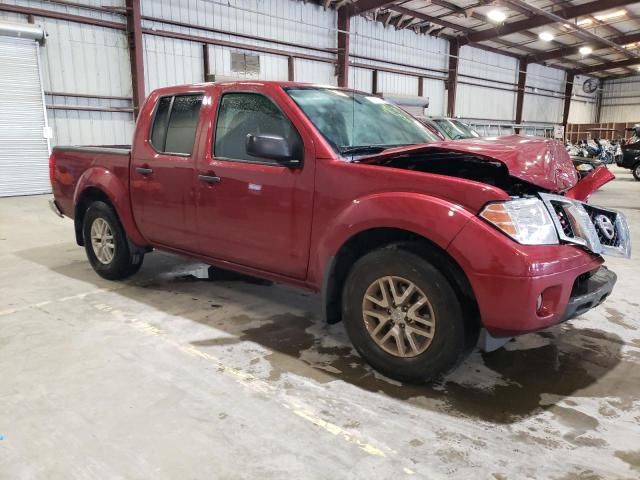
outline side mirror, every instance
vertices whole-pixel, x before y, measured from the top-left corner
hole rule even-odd
[[[271,159],[276,161],[280,164],[292,168],[300,167],[301,161],[296,156],[294,149],[286,139],[277,135],[256,135],[248,134],[246,138],[246,151],[248,155],[261,158]]]

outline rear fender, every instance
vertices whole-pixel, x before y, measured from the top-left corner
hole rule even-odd
[[[581,180],[573,187],[566,192],[565,196],[573,199],[586,202],[592,194],[604,185],[615,178],[615,176],[606,166],[602,165]]]
[[[130,206],[130,199],[127,187],[122,181],[111,172],[104,167],[96,166],[86,170],[78,180],[74,196],[74,205],[78,205],[85,191],[89,188],[96,188],[103,192],[109,199],[117,214],[130,240],[135,244],[141,246],[147,245],[148,243],[141,234],[135,223]]]
[[[442,199],[418,193],[401,192],[375,194],[354,200],[324,228],[322,234],[315,242],[316,246],[309,272],[309,282],[320,287],[323,280],[324,270],[327,266],[329,258],[335,257],[341,247],[356,235],[369,229],[388,228],[403,230],[425,238],[445,250],[454,238],[474,215],[460,206]]]

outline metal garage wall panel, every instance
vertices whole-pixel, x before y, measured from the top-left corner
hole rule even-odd
[[[372,93],[372,82],[373,74],[372,70],[361,68],[349,67],[349,86],[355,89],[366,92]]]
[[[577,75],[574,80],[570,110],[568,122],[571,123],[592,123],[596,122],[596,102],[598,93],[597,91],[591,94],[584,93],[583,86],[584,82],[591,77],[581,75]]]
[[[49,124],[53,130],[52,145],[83,145],[130,144],[134,127],[133,115],[129,112],[112,112],[48,109]],[[47,104],[86,107],[131,108],[131,102],[127,100],[83,98],[47,95],[45,99]]]
[[[229,31],[277,39],[285,39],[290,42],[324,48],[335,48],[335,40],[336,11],[331,9],[325,9],[320,6],[296,0],[230,0],[222,2],[199,0],[142,0],[142,11],[143,15],[199,25]]]
[[[354,17],[351,22],[351,29],[352,35],[350,45],[352,54],[413,65],[424,68],[429,68],[437,70],[446,70],[448,66],[448,41],[426,35],[419,35],[410,30],[397,30],[392,27],[385,27],[382,23],[369,20],[363,17]]]
[[[337,80],[335,74],[335,68],[334,64],[328,63],[324,63],[311,60],[301,59],[295,59],[294,68],[294,72],[295,80],[299,82],[305,82],[326,85],[337,85]]]
[[[38,56],[38,45],[35,41],[4,37],[0,37],[0,111],[0,196],[24,195],[50,192],[48,168],[49,145],[43,135],[46,122]]]
[[[536,64],[530,64],[527,69],[527,80],[523,106],[523,122],[530,122],[555,123],[561,123],[564,106],[564,101],[563,94],[566,76],[564,71]],[[536,91],[545,96],[539,95],[535,95]]]
[[[634,76],[613,80],[608,80],[604,82],[603,91],[601,117],[601,122],[640,122],[640,76]]]
[[[143,35],[144,49],[145,81],[145,88],[147,94],[154,89],[161,87],[189,83],[202,82],[204,77],[203,70],[203,49],[200,43],[149,35]]]
[[[476,84],[476,85],[459,84],[456,101],[456,115],[468,118],[480,118],[510,121],[515,118],[515,107],[516,95],[515,91],[498,90],[490,87],[496,85],[491,81],[496,80],[516,84],[518,63],[516,59],[474,48],[465,46],[460,49],[460,56],[459,67],[460,81]],[[484,79],[484,80],[465,78],[464,74]],[[498,85],[504,88],[515,88],[508,85]]]
[[[126,34],[122,31],[101,27],[57,20],[47,19],[41,22],[48,35],[46,43],[42,50],[42,59],[45,90],[49,91],[114,96],[132,96],[129,56]]]
[[[444,81],[424,78],[423,81],[424,96],[429,99],[429,106],[427,109],[427,114],[433,116],[441,116],[446,114],[445,103],[446,105],[445,96],[446,94]]]
[[[417,96],[418,92],[418,78],[410,76],[385,72],[378,72],[378,90],[387,94],[394,94],[404,96]]]

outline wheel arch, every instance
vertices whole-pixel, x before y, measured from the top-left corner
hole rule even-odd
[[[342,320],[341,313],[342,293],[346,279],[353,264],[360,258],[370,252],[382,248],[399,248],[408,250],[430,262],[449,280],[461,301],[464,310],[466,322],[470,324],[470,333],[475,334],[481,326],[479,310],[473,289],[463,269],[447,251],[436,243],[421,235],[412,231],[396,228],[381,227],[369,229],[359,232],[348,239],[333,256],[329,257],[324,272],[322,287],[322,302],[325,318],[328,323],[336,323]]]
[[[82,223],[84,219],[84,215],[92,202],[97,201],[103,201],[113,208],[128,237],[132,243],[138,246],[146,246],[148,242],[143,238],[136,225],[132,213],[128,188],[119,178],[107,169],[102,167],[94,167],[85,171],[78,181],[74,196],[74,223],[77,243],[83,246],[82,229]]]

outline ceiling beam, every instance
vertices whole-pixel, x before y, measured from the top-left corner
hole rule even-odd
[[[577,70],[577,73],[587,74],[592,73],[599,72],[616,68],[624,68],[636,66],[640,66],[640,59],[636,58],[633,58],[621,61],[608,62]]]
[[[605,38],[599,36],[573,23],[571,26],[572,31],[571,34],[578,37],[587,42],[601,42],[606,44],[614,50],[629,58],[636,58],[640,59],[638,55]],[[553,13],[529,4],[523,0],[504,0],[508,5],[526,9],[534,14],[544,16],[553,21],[559,23],[563,23],[565,19]]]
[[[530,29],[552,24],[558,22],[548,16],[539,14],[540,15],[534,15],[524,20],[508,23],[497,27],[468,34],[461,38],[461,44],[466,44],[484,41]],[[556,12],[555,15],[564,20],[572,19],[584,15],[588,15],[609,9],[628,5],[630,0],[598,0],[580,5],[565,8]]]
[[[347,12],[349,16],[361,15],[376,9],[381,8],[387,7],[397,2],[398,0],[393,1],[383,0],[360,0],[346,5],[343,8],[347,9]]]
[[[569,46],[562,48],[536,54],[529,57],[530,61],[542,62],[553,59],[579,54],[579,50],[582,44],[574,46]],[[633,33],[635,34],[626,35],[610,38],[609,40],[621,46],[640,41],[640,33]],[[593,45],[594,50],[610,48],[610,46],[604,42],[598,43],[596,46],[595,41]]]

